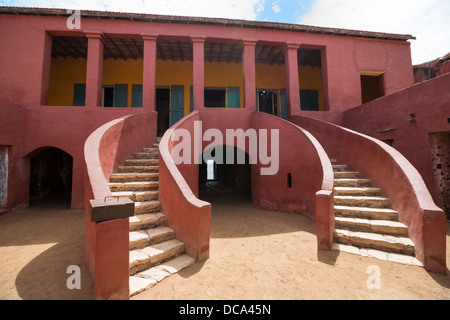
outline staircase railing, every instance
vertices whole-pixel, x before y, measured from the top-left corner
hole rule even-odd
[[[194,137],[194,121],[199,120],[199,111],[194,111],[166,131],[159,144],[159,157],[160,161],[159,174],[159,197],[162,209],[166,215],[171,228],[175,230],[178,239],[185,243],[185,248],[188,255],[198,260],[203,260],[209,257],[210,224],[211,222],[211,204],[198,199],[194,193],[198,191],[198,164],[194,164],[193,157],[191,163],[186,163],[176,164],[171,154],[173,149],[176,144],[174,137],[176,130],[183,129],[189,132],[191,137]],[[194,142],[191,138],[191,149],[192,151]]]
[[[98,222],[92,222],[89,215],[89,199],[103,199],[111,194],[108,184],[109,177],[125,159],[129,158],[133,153],[155,142],[156,136],[156,124],[157,116],[156,112],[147,112],[122,117],[107,123],[95,130],[86,140],[84,149],[85,165],[85,238],[86,260],[87,264],[95,283],[95,299],[129,299],[129,223],[128,218],[124,218]]]
[[[408,226],[409,235],[415,246],[416,256],[424,265],[427,270],[446,274],[446,220],[444,212],[436,206],[422,178],[418,172],[405,157],[396,150],[379,140],[336,125],[309,117],[296,115],[292,117],[292,122],[311,132],[323,146],[328,155],[338,158],[340,162],[344,162],[365,176],[370,177],[375,185],[381,188],[391,200],[393,208],[398,211],[399,221]]]

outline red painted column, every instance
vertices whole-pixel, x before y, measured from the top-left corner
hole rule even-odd
[[[52,45],[52,36],[45,31],[44,38],[44,42],[43,61],[41,83],[41,90],[40,105],[47,105],[48,103],[49,80],[50,78],[51,59]]]
[[[293,115],[299,114],[301,109],[300,106],[299,78],[298,71],[298,53],[299,45],[292,43],[286,43],[282,48],[285,58],[286,90],[287,109],[287,113],[288,119]]]
[[[255,64],[255,51],[256,41],[252,40],[243,40],[241,45],[243,52],[242,58],[243,64],[244,86],[244,108],[252,110],[256,110],[256,87]]]
[[[85,106],[92,107],[101,106],[102,90],[102,76],[103,72],[102,68],[103,64],[103,58],[104,38],[102,32],[97,32],[91,31],[85,33],[88,40],[87,65],[86,74],[86,95]]]
[[[203,36],[192,36],[191,39],[193,47],[193,109],[198,110],[204,107],[204,44],[207,38]]]
[[[144,43],[143,62],[143,84],[142,101],[143,107],[147,110],[156,111],[156,65],[157,57],[158,35],[154,34],[141,34]]]

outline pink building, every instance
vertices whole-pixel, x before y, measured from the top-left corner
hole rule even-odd
[[[0,207],[9,212],[25,208],[33,201],[50,195],[69,197],[72,209],[86,209],[86,258],[96,283],[97,298],[128,298],[134,291],[136,274],[150,266],[151,257],[133,260],[130,250],[137,256],[151,244],[134,243],[135,220],[126,218],[95,222],[89,215],[89,200],[114,195],[131,198],[135,203],[135,219],[144,214],[160,215],[151,224],[135,228],[156,228],[156,220],[161,220],[172,229],[182,247],[174,255],[199,260],[208,258],[211,204],[199,199],[202,188],[209,181],[207,163],[198,163],[192,154],[190,163],[175,164],[172,153],[178,144],[174,141],[175,129],[184,129],[193,136],[197,124],[201,121],[201,135],[213,128],[225,135],[227,129],[279,130],[279,160],[277,174],[261,176],[260,169],[268,165],[260,161],[239,168],[216,163],[213,180],[236,188],[236,180],[249,190],[253,204],[264,209],[300,213],[316,222],[318,248],[329,250],[334,246],[364,248],[364,239],[359,240],[351,233],[357,230],[378,237],[390,236],[400,239],[398,244],[388,246],[377,239],[368,247],[385,252],[394,260],[406,255],[432,272],[446,273],[445,257],[446,213],[448,218],[449,189],[450,74],[415,85],[409,43],[413,36],[254,21],[83,11],[79,14],[67,10],[0,7],[0,65],[0,104],[4,115],[0,119]],[[229,144],[192,139],[192,147],[200,145],[202,153],[213,147],[242,151],[249,156],[249,144],[238,146],[239,136]],[[395,227],[379,230],[350,225],[348,219],[354,214],[370,221],[395,221]]]

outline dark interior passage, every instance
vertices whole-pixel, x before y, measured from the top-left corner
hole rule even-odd
[[[47,148],[36,155],[31,159],[30,182],[30,205],[32,205],[42,201],[55,201],[67,203],[70,207],[72,184],[72,174],[73,158],[65,152],[56,148]]]
[[[162,88],[157,88],[156,91],[156,110],[158,114],[157,127],[157,137],[161,137],[170,126],[170,89]]]
[[[231,192],[238,192],[250,196],[251,188],[251,167],[248,154],[237,148],[233,147],[220,146],[211,152],[211,159],[205,159],[203,158],[199,168],[199,190],[200,194]],[[226,161],[228,155],[229,158],[231,154],[234,154],[234,161]],[[246,162],[242,164],[238,163],[238,157],[241,157]]]
[[[383,94],[382,75],[361,75],[361,90],[362,104],[366,103],[381,97]]]

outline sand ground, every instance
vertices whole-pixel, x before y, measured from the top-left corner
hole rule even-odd
[[[325,252],[316,250],[315,224],[306,217],[294,214],[262,211],[255,208],[244,197],[232,194],[225,196],[208,198],[214,204],[211,227],[210,256],[208,260],[196,263],[177,274],[165,279],[154,287],[133,297],[132,300],[149,299],[186,299],[203,300],[226,299],[386,299],[431,299],[450,300],[450,271],[445,275],[430,273],[420,267],[402,265],[335,251]],[[59,205],[40,205],[0,217],[0,300],[63,299],[94,299],[94,286],[84,260],[84,211],[67,210]],[[67,268],[72,265],[79,265],[81,273],[81,289],[68,290],[66,283],[68,277]],[[380,272],[380,288],[368,289],[368,283],[373,285],[373,274],[369,266],[375,266]],[[447,224],[447,265],[450,260],[450,224]]]

